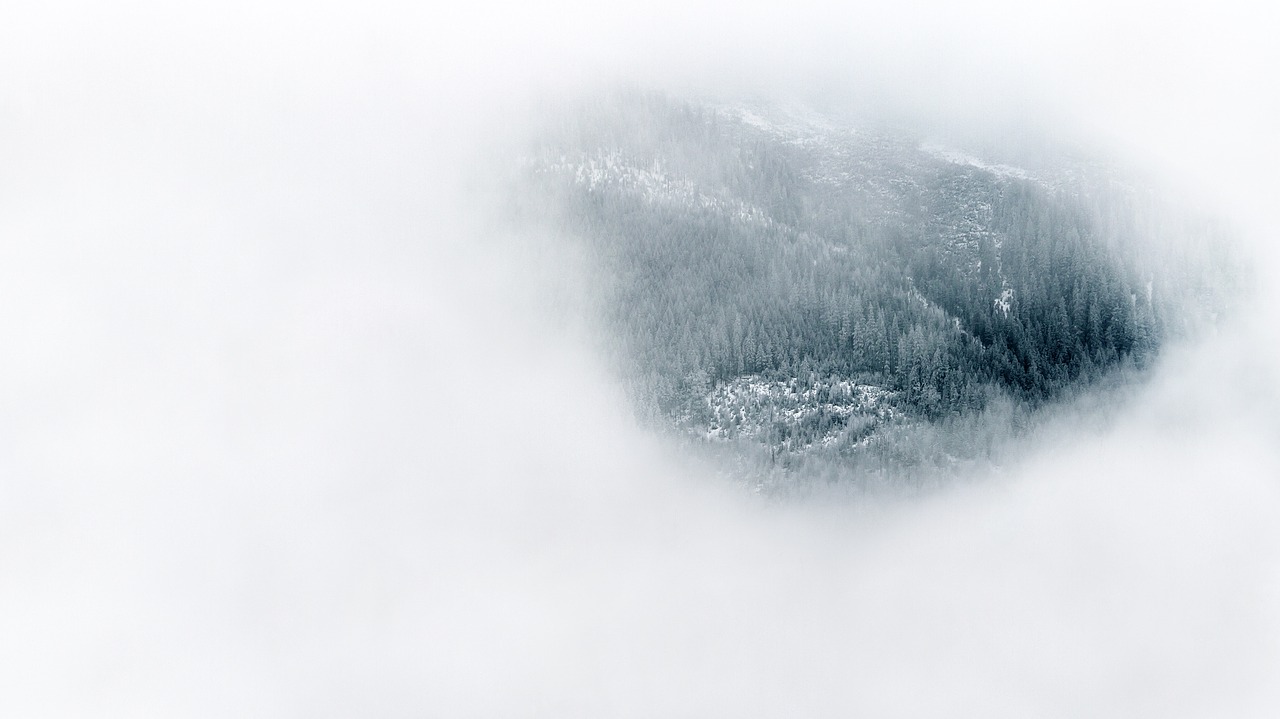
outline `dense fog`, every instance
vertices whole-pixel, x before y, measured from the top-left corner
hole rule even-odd
[[[722,3],[611,7],[582,3],[460,9],[233,4],[179,9],[139,2],[112,7],[19,3],[0,11],[0,680],[0,713],[9,716],[1272,716],[1280,706],[1280,327],[1275,292],[1276,105],[1267,18],[1235,8],[980,5],[771,9]],[[563,309],[585,300],[571,265],[519,255],[498,231],[484,168],[538,118],[539,98],[617,82],[725,93],[845,92],[950,125],[1039,123],[1074,133],[1146,167],[1175,193],[1238,226],[1257,279],[1246,307],[1200,339],[1166,347],[1142,387],[1054,415],[1000,471],[925,493],[785,501],[755,496],[638,425],[589,328]]]

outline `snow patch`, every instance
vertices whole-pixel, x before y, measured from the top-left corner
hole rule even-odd
[[[638,195],[647,203],[715,211],[730,215],[742,223],[769,226],[776,224],[766,211],[759,207],[736,199],[726,199],[704,192],[699,185],[687,179],[674,176],[659,159],[643,165],[617,150],[601,150],[595,154],[571,158],[561,155],[557,160],[540,164],[527,160],[534,168],[534,172],[560,175],[591,192],[613,192]]]
[[[921,151],[937,159],[953,164],[973,167],[1001,177],[1029,181],[1039,182],[1024,169],[1010,165],[989,163],[977,157],[959,150],[934,143],[926,142],[919,145]]]
[[[1010,288],[1006,288],[1002,290],[1001,295],[994,300],[994,307],[1001,312],[1003,316],[1007,318],[1011,305],[1012,300],[1014,296],[1014,291]]]
[[[746,375],[717,385],[702,399],[706,410],[705,424],[689,428],[707,440],[755,439],[761,441],[776,441],[778,434],[790,436],[800,434],[795,431],[806,425],[821,428],[814,440],[821,445],[827,445],[837,440],[846,428],[854,425],[857,417],[859,426],[874,426],[900,416],[892,403],[897,393],[880,386],[860,383],[848,379],[832,378],[805,384],[798,379],[767,379],[757,375]]]

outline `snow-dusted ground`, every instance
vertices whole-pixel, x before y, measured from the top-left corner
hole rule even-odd
[[[524,162],[536,172],[566,177],[589,192],[611,192],[636,196],[649,203],[687,209],[711,210],[734,217],[740,222],[769,227],[775,222],[763,209],[737,198],[723,197],[690,180],[677,176],[660,159],[644,165],[619,150],[601,149],[591,154],[562,155],[552,162],[540,164],[528,159]]]
[[[882,387],[841,378],[832,378],[808,384],[795,379],[767,379],[758,375],[746,375],[717,385],[702,400],[706,408],[705,423],[696,422],[687,417],[682,422],[692,431],[708,439],[719,440],[745,438],[768,442],[774,440],[777,433],[799,434],[807,424],[817,443],[828,443],[835,440],[856,417],[864,420],[858,425],[863,428],[895,419],[901,415],[892,403],[896,393]]]
[[[919,150],[933,157],[948,163],[973,167],[1000,177],[1043,183],[1022,168],[996,163],[990,163],[961,150],[932,142],[924,142],[919,145]]]

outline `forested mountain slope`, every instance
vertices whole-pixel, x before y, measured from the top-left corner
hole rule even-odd
[[[1023,157],[982,157],[903,127],[794,107],[678,101],[658,94],[623,91],[562,109],[537,138],[521,165],[515,212],[581,244],[601,277],[596,314],[640,410],[695,436],[761,446],[771,462],[786,466],[815,455],[849,465],[922,462],[921,434],[958,426],[997,403],[1028,413],[1119,368],[1142,369],[1168,339],[1212,320],[1231,299],[1233,270],[1222,228],[1170,208],[1099,162],[1050,148]],[[980,451],[969,436],[933,453],[950,460]]]

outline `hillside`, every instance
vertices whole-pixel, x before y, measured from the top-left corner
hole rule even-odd
[[[991,157],[899,125],[794,106],[676,100],[656,94],[623,91],[567,107],[536,137],[522,163],[515,194],[521,222],[536,221],[585,252],[597,277],[594,315],[640,414],[701,441],[754,446],[770,466],[793,467],[819,456],[831,466],[952,465],[985,452],[972,438],[976,420],[999,406],[1003,423],[1083,390],[1115,372],[1141,373],[1168,340],[1209,323],[1230,303],[1233,273],[1225,230],[1155,201],[1153,194],[1094,158],[1051,147],[1024,154],[993,137]],[[940,440],[939,427],[964,435]]]

